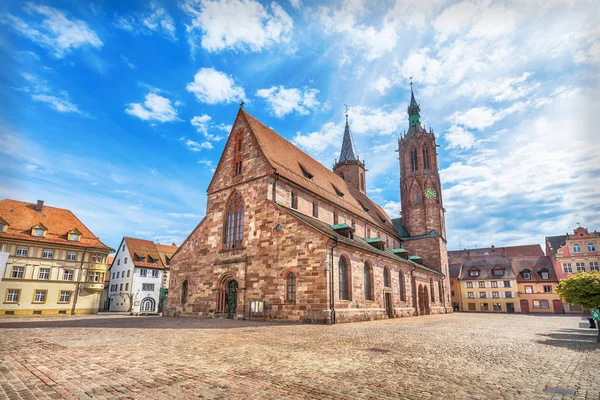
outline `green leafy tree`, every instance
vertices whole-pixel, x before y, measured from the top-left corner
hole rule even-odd
[[[577,274],[569,276],[569,278],[562,280],[556,288],[555,291],[561,298],[564,302],[572,304],[578,304],[589,309],[600,308],[600,272],[596,271],[588,272],[578,272]],[[600,341],[600,320],[597,324],[599,332],[597,341]]]

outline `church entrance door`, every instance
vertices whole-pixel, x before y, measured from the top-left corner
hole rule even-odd
[[[384,293],[385,306],[386,314],[388,317],[389,318],[393,318],[393,311],[392,298],[392,294],[390,293]]]
[[[228,283],[226,295],[227,319],[234,319],[236,311],[237,305],[237,292],[238,286],[237,281],[233,280]]]

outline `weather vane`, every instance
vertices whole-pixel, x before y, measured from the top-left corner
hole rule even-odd
[[[242,100],[240,104],[240,108],[243,108],[245,103],[243,100]]]
[[[412,79],[413,81],[413,77],[412,76],[408,79],[410,79],[410,84],[412,87],[413,84]]]

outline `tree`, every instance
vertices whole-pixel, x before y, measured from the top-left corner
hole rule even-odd
[[[600,272],[596,271],[588,272],[579,272],[560,282],[555,291],[560,296],[563,301],[572,304],[578,304],[589,309],[600,308]],[[597,340],[600,343],[600,320],[597,324],[599,332]]]

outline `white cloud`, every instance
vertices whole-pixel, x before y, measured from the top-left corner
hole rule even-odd
[[[343,126],[328,122],[321,127],[320,131],[304,134],[297,132],[293,140],[294,143],[307,150],[316,153],[321,153],[334,143],[341,143],[341,138],[343,134]]]
[[[211,68],[202,68],[194,75],[194,81],[187,84],[186,89],[194,94],[197,99],[201,102],[209,104],[229,103],[245,99],[245,90],[240,86],[236,86],[234,80],[229,75]]]
[[[381,76],[374,82],[370,85],[382,95],[385,95],[388,89],[392,87],[392,83],[391,82],[387,77]]]
[[[213,146],[210,142],[206,141],[202,143],[188,139],[185,142],[185,144],[189,150],[193,151],[194,152],[198,152],[202,150],[203,149],[208,149],[208,150],[213,148]]]
[[[68,53],[75,49],[86,46],[91,46],[97,48],[103,47],[103,43],[98,36],[87,24],[80,20],[67,18],[64,14],[56,9],[46,6],[27,3],[25,9],[30,15],[41,16],[42,21],[34,21],[32,18],[28,23],[21,19],[8,14],[1,18],[1,22],[9,24],[18,32],[41,46],[50,50],[56,58],[62,58]]]
[[[169,122],[177,120],[177,111],[173,106],[168,98],[159,95],[151,91],[145,96],[145,100],[143,104],[139,103],[130,103],[125,111],[126,113],[144,120],[150,121]]]
[[[139,13],[134,15],[124,16],[119,16],[114,24],[117,28],[137,34],[145,34],[160,33],[172,40],[176,40],[176,30],[174,20],[166,10],[155,2],[151,2],[149,11],[145,13]]]
[[[499,78],[495,80],[473,80],[465,82],[458,87],[457,92],[464,96],[473,98],[488,97],[493,98],[496,102],[514,100],[527,96],[534,90],[540,86],[539,82],[527,84],[525,82],[532,74],[529,72],[523,72],[519,77]]]
[[[391,219],[398,218],[400,215],[401,208],[401,204],[400,202],[392,201],[386,201],[383,206],[384,210]]]
[[[222,140],[226,136],[220,135],[216,135],[209,133],[209,130],[213,130],[215,129],[219,130],[223,130],[225,124],[221,124],[216,126],[210,122],[212,118],[208,115],[205,114],[200,116],[195,116],[190,120],[191,125],[195,127],[199,133],[201,133],[207,140],[212,141],[218,141]]]
[[[331,6],[323,6],[318,8],[316,12],[315,19],[323,30],[328,34],[334,34],[339,35],[344,38],[344,45],[350,44],[354,51],[361,54],[368,60],[373,60],[391,51],[395,48],[398,38],[393,22],[386,19],[383,20],[381,28],[370,25],[366,25],[358,22],[367,11],[367,9],[364,1],[361,0],[357,1],[346,1],[338,8]]]
[[[128,58],[122,55],[121,54],[121,59],[126,66],[127,66],[131,69],[135,69],[137,67],[132,63],[130,62]]]
[[[444,135],[444,139],[448,142],[448,149],[456,148],[469,149],[474,146],[475,140],[475,136],[470,132],[461,127],[456,125],[452,125]]]
[[[58,97],[53,95],[41,94],[35,94],[31,96],[34,100],[46,103],[50,106],[57,111],[62,112],[70,112],[81,113],[77,107],[77,106],[72,103],[67,99]]]
[[[290,4],[295,8],[299,10],[302,4],[302,1],[300,0],[290,0]]]
[[[261,89],[256,92],[256,96],[266,99],[275,115],[280,118],[292,112],[296,112],[302,115],[308,114],[311,110],[315,110],[320,104],[316,96],[320,91],[316,89],[306,88],[303,90],[295,88],[286,89],[282,86],[273,86],[268,89]]]
[[[468,128],[472,128],[482,130],[501,120],[507,116],[517,111],[520,107],[524,106],[524,103],[516,103],[506,109],[497,110],[484,106],[472,108],[464,112],[455,112],[447,119],[455,124],[459,124]]]
[[[189,37],[188,41],[194,51],[199,40],[202,47],[210,52],[216,52],[228,49],[259,51],[274,44],[289,42],[293,24],[291,17],[274,1],[267,7],[254,0],[184,0],[180,7],[191,17],[191,24],[186,26]]]
[[[202,216],[198,214],[190,213],[178,213],[172,212],[166,214],[170,217],[176,218],[193,219],[198,219],[202,218]]]

